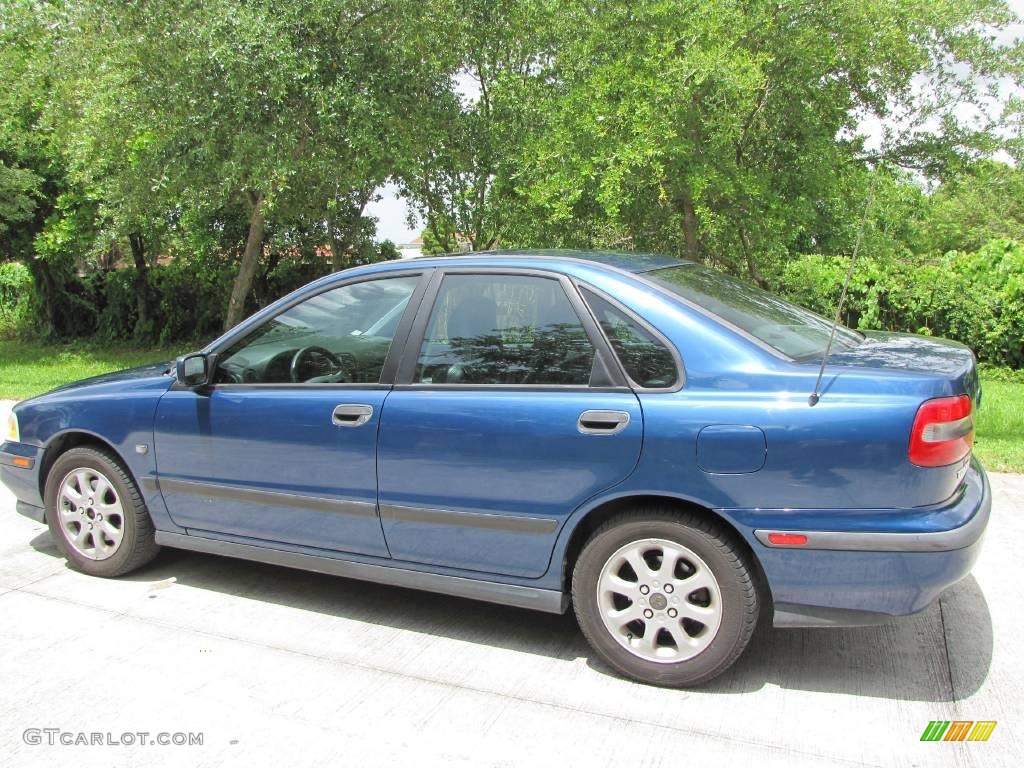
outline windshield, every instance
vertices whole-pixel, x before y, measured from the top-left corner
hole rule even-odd
[[[799,306],[792,304],[754,286],[713,269],[691,264],[658,269],[645,273],[646,278],[723,319],[791,358],[805,358],[822,354],[827,346],[832,324],[829,320]],[[840,324],[837,328],[833,347],[839,349],[850,348],[860,343],[862,336]]]

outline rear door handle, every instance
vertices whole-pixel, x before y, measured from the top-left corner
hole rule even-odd
[[[631,419],[629,413],[623,411],[609,410],[589,410],[583,412],[579,417],[577,425],[579,432],[586,434],[599,434],[604,435],[615,434],[625,429]]]
[[[372,416],[373,412],[373,406],[364,404],[342,404],[335,407],[332,414],[332,423],[337,426],[350,427],[358,427],[368,422]]]

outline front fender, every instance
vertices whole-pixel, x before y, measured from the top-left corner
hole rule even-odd
[[[18,497],[30,504],[40,504],[46,473],[58,455],[67,447],[85,442],[102,445],[115,453],[136,480],[157,528],[176,531],[182,530],[171,522],[162,498],[156,487],[156,465],[153,447],[153,428],[157,403],[172,382],[165,376],[109,381],[63,389],[17,405],[13,408],[18,418],[22,443],[38,450],[38,460],[34,469],[38,497],[33,500]]]

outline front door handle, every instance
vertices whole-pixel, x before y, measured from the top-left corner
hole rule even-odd
[[[372,416],[373,412],[373,407],[365,404],[342,404],[335,407],[332,414],[332,423],[337,426],[350,427],[358,427],[368,422]]]
[[[630,416],[626,411],[606,410],[589,410],[583,412],[579,417],[577,425],[579,432],[586,434],[599,434],[604,435],[615,434],[625,429],[629,422]]]

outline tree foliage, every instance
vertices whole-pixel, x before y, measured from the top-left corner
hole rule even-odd
[[[618,243],[711,261],[761,280],[759,263],[787,254],[797,242],[836,237],[829,225],[836,217],[851,219],[851,195],[868,162],[910,169],[937,179],[973,155],[992,151],[999,143],[993,128],[966,128],[956,116],[969,104],[983,105],[992,87],[1020,75],[1018,53],[1000,50],[987,31],[1010,20],[1004,4],[987,0],[923,2],[916,0],[830,0],[823,2],[641,0],[629,3],[566,3],[560,16],[559,50],[542,78],[545,126],[530,143],[534,159],[527,194],[552,220],[573,223],[595,215],[606,222]],[[904,122],[899,131],[889,130],[881,149],[870,149],[856,130],[864,117]]]
[[[805,254],[849,254],[870,187],[876,191],[863,248],[878,263],[917,264],[949,251],[982,252],[991,239],[1023,238],[1022,172],[1002,160],[1022,156],[1021,44],[1005,40],[1013,16],[1002,0],[640,0],[587,3],[574,0],[141,0],[0,0],[0,260],[21,259],[31,272],[42,329],[60,335],[95,332],[145,338],[167,333],[174,300],[219,301],[196,327],[230,326],[307,275],[396,255],[393,245],[374,246],[375,224],[365,211],[385,182],[395,183],[426,225],[425,249],[576,246],[653,250],[698,259],[769,285]],[[176,281],[191,270],[198,285],[215,279],[222,288],[191,294]]]

